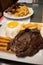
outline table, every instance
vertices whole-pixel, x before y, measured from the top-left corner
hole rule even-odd
[[[43,4],[36,5],[36,6],[32,4],[28,4],[30,5],[26,5],[32,7],[34,11],[34,15],[32,16],[31,17],[31,22],[42,22],[42,16]]]
[[[31,22],[42,22],[42,16],[43,4],[39,4],[38,6],[33,6],[33,4],[25,4],[28,6],[33,8],[34,12],[35,12],[33,16],[31,16]],[[16,62],[4,59],[0,58],[0,63],[6,63],[5,65],[7,64],[10,65],[33,65],[31,64],[27,64],[19,62]],[[0,64],[0,65],[1,65],[2,64]]]

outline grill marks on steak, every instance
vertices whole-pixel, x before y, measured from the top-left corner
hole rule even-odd
[[[11,44],[7,46],[9,47],[10,45],[10,49],[11,49],[15,52],[18,57],[19,57],[32,56],[36,54],[40,49],[43,49],[43,38],[41,36],[40,31],[36,29],[31,29],[33,30],[29,29],[25,29],[25,30],[19,32],[19,33],[13,40],[13,42],[9,43]]]

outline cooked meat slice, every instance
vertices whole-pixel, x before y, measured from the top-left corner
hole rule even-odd
[[[28,48],[28,47],[30,43],[31,39],[30,36],[31,38],[31,33],[29,31],[28,33],[29,29],[27,29],[25,31],[22,31],[18,34],[20,35],[17,35],[14,39],[14,43],[13,41],[14,45],[14,50],[17,51],[23,51]],[[25,32],[27,30],[27,32],[26,34]]]
[[[19,32],[19,33],[13,40],[10,44],[11,45],[7,45],[11,47],[9,48],[14,51],[16,54],[16,56],[20,57],[31,56],[35,55],[40,49],[43,49],[43,38],[41,36],[40,31],[36,29],[31,29],[33,30],[29,29],[25,29],[25,30]]]

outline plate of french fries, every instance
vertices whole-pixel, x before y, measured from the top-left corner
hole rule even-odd
[[[43,64],[42,60],[43,62],[43,50],[42,50],[36,54],[36,55],[32,57],[20,58],[16,57],[15,53],[11,51],[11,48],[8,52],[7,49],[8,43],[13,39],[11,38],[7,36],[6,37],[5,31],[1,31],[2,28],[0,28],[0,58],[7,59],[15,61],[27,63],[38,64]],[[40,30],[40,32],[43,38],[43,23],[35,23],[31,22],[26,24],[25,22],[25,24],[23,23],[20,28],[19,31],[26,29],[26,28],[33,29],[38,28],[36,29]]]
[[[9,12],[4,12],[3,15],[8,18],[13,19],[24,19],[29,17],[33,15],[34,12],[33,9],[34,8],[28,7],[24,5],[25,6],[20,6],[20,8],[17,8],[16,13],[15,11],[12,15],[12,12],[7,11]]]

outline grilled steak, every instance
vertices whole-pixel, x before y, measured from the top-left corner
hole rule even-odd
[[[40,49],[43,49],[43,38],[41,36],[40,31],[36,29],[31,29],[33,30],[29,29],[25,29],[25,30],[19,32],[19,33],[12,41],[11,43],[10,41],[10,45],[9,43],[8,48],[15,52],[18,57],[19,57],[32,56],[36,54]]]

